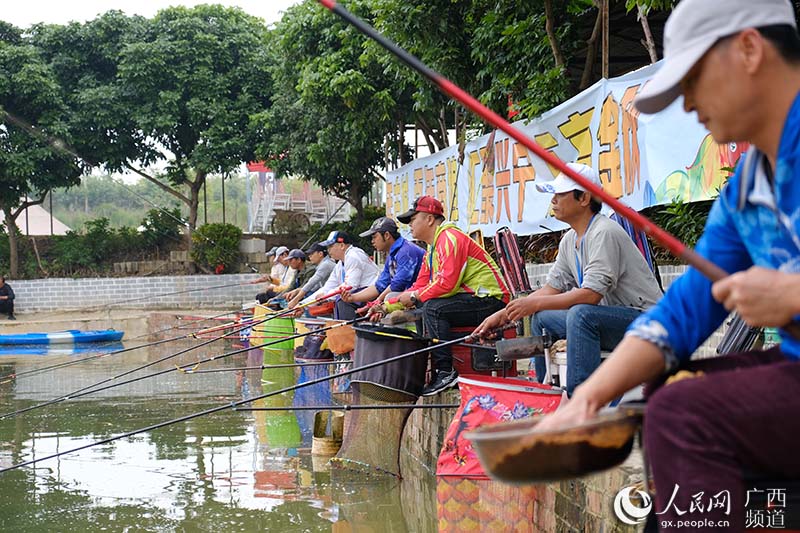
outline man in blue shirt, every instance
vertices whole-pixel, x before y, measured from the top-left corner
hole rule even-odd
[[[660,387],[648,397],[644,440],[656,487],[655,508],[662,531],[681,531],[679,523],[703,523],[692,531],[743,531],[748,484],[743,473],[794,479],[800,478],[800,393],[800,340],[787,330],[781,330],[782,345],[773,349],[689,362],[691,355],[734,309],[751,326],[784,327],[800,316],[800,73],[800,41],[793,7],[789,0],[727,0],[723,2],[681,0],[665,25],[664,64],[636,98],[635,105],[641,113],[657,113],[682,94],[684,110],[694,111],[718,143],[749,141],[752,146],[713,206],[695,251],[732,275],[712,283],[692,267],[670,287],[663,299],[633,322],[625,338],[608,360],[577,391],[566,406],[536,427],[543,431],[560,429],[591,419],[603,405],[641,382],[658,381],[681,366],[693,372],[688,378]],[[706,509],[696,507],[698,495],[704,495]]]
[[[361,238],[371,236],[373,247],[379,252],[388,253],[383,270],[373,285],[354,293],[343,293],[342,298],[345,302],[358,303],[369,302],[375,300],[381,303],[388,293],[405,291],[416,281],[425,252],[422,248],[408,241],[400,235],[395,221],[388,217],[381,217],[374,221],[369,230],[360,234]]]

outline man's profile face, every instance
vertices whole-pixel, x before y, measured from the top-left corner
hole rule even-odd
[[[686,112],[696,111],[698,121],[704,125],[717,143],[722,143],[749,140],[753,132],[751,125],[759,122],[760,117],[755,116],[756,110],[752,103],[758,96],[754,75],[748,71],[748,62],[752,66],[752,43],[755,38],[763,47],[765,41],[756,30],[746,30],[734,36],[723,39],[713,46],[690,70],[680,83],[681,92],[684,98],[683,106]]]
[[[373,234],[371,238],[371,242],[374,248],[379,252],[385,252],[389,250],[391,246],[389,242],[385,233],[378,232]]]
[[[293,259],[289,259],[289,266],[292,268],[296,270],[300,270],[302,269],[304,265],[303,260],[302,260],[298,258],[291,258]]]

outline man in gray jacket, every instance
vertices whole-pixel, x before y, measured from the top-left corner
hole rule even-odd
[[[288,307],[293,308],[297,306],[304,296],[312,294],[322,287],[329,277],[335,265],[335,261],[328,257],[326,252],[326,248],[315,242],[305,253],[307,259],[316,266],[313,276],[302,286],[287,293]]]
[[[486,319],[476,331],[481,334],[504,323],[532,315],[532,333],[538,336],[544,328],[555,339],[567,339],[567,378],[566,389],[569,396],[601,363],[601,350],[612,350],[621,340],[629,324],[645,310],[660,299],[662,292],[650,268],[630,237],[619,224],[600,214],[602,204],[564,174],[560,174],[554,181],[536,186],[539,191],[554,194],[551,203],[555,217],[571,227],[561,239],[558,256],[547,277],[546,284],[529,296],[512,301],[508,306]],[[583,164],[569,163],[570,167],[588,180],[600,185],[597,171]],[[541,382],[546,369],[543,357],[535,357],[536,373]]]

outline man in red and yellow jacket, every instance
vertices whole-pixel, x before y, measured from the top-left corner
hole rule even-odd
[[[400,294],[398,301],[406,306],[422,307],[423,324],[427,335],[440,339],[449,339],[451,327],[465,327],[478,325],[487,317],[505,306],[509,300],[510,294],[498,267],[487,252],[452,223],[446,223],[441,202],[430,196],[423,196],[417,199],[410,210],[397,217],[400,222],[409,224],[413,238],[427,243],[428,247],[416,282],[406,291]],[[424,396],[433,395],[456,384],[457,374],[452,365],[452,354],[449,346],[432,351],[432,364],[434,371],[430,381],[423,391]]]

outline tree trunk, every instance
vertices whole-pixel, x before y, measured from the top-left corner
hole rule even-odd
[[[554,29],[554,16],[552,6],[552,0],[545,0],[544,3],[546,19],[546,23],[545,27],[549,43],[551,47],[556,67],[563,67],[565,63],[564,57],[559,44],[557,36]]]
[[[360,186],[356,184],[352,184],[350,188],[346,200],[356,209],[356,220],[362,221],[364,217],[363,192]]]
[[[43,203],[46,196],[49,191],[47,191],[39,198],[32,201],[28,200],[24,201],[16,208],[9,205],[0,205],[4,215],[4,223],[6,227],[9,243],[9,273],[12,278],[18,277],[19,273],[18,237],[19,235],[16,220],[19,216],[26,208]]]
[[[652,35],[646,13],[641,5],[638,5],[638,12],[643,31],[645,37],[642,43],[647,50],[650,57],[651,63],[656,63],[658,59],[655,42]]]
[[[423,133],[427,145],[430,153],[434,153],[443,147],[440,146],[440,141],[437,137],[435,133],[422,116],[418,116],[417,120],[417,124],[419,128]]]
[[[582,75],[579,87],[579,92],[585,89],[590,85],[592,78],[592,74],[596,58],[597,48],[597,42],[601,26],[602,16],[602,8],[598,8],[598,13],[591,36],[587,42],[586,58]]]
[[[18,243],[17,229],[16,227],[15,218],[10,218],[9,212],[4,209],[5,221],[9,244],[9,252],[10,274],[11,278],[18,278],[19,272]]]
[[[448,130],[446,118],[446,108],[442,107],[440,110],[439,121],[439,130],[441,134],[442,141],[440,149],[445,148],[449,146]]]
[[[192,246],[192,234],[197,227],[197,220],[199,208],[199,200],[200,192],[206,179],[207,174],[203,171],[197,171],[195,175],[195,181],[189,182],[190,192],[188,200],[189,212],[187,234],[187,249],[191,254]]]

